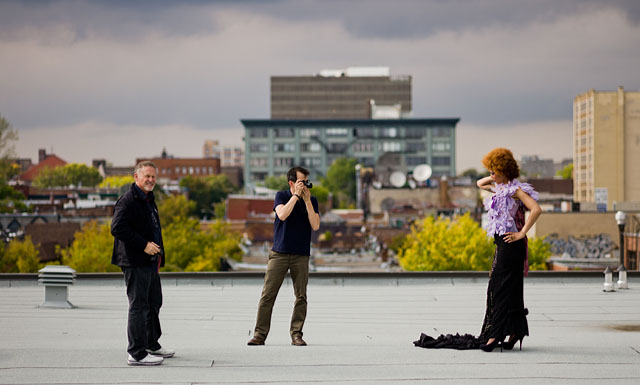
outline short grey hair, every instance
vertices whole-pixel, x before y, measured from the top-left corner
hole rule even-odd
[[[151,161],[147,161],[149,160],[145,161],[142,161],[137,164],[134,169],[134,174],[137,174],[139,170],[145,167],[153,167],[157,172],[157,166]]]

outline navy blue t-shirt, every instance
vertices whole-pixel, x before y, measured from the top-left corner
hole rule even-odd
[[[281,221],[276,213],[274,224],[274,240],[272,250],[280,253],[310,256],[311,233],[312,229],[308,217],[306,206],[303,200],[298,200],[291,213],[285,221]],[[292,196],[291,190],[284,190],[276,193],[273,210],[280,204],[287,204]],[[319,213],[317,198],[311,196],[311,202],[315,213]]]

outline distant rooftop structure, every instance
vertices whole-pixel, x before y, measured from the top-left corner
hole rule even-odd
[[[368,66],[366,67],[348,67],[345,69],[325,69],[321,70],[318,74],[319,76],[328,77],[390,77],[390,67],[374,66]]]
[[[54,168],[66,165],[68,163],[54,154],[47,154],[45,149],[39,149],[39,163],[30,167],[28,170],[19,176],[19,179],[30,184],[44,168]]]
[[[379,117],[389,118],[391,112],[394,118],[406,118],[412,115],[411,75],[392,75],[389,67],[372,66],[368,67],[348,67],[344,69],[324,69],[312,75],[296,76],[271,76],[271,119],[368,119]]]

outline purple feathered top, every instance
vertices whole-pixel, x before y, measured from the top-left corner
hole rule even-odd
[[[519,208],[524,205],[522,202],[513,198],[518,188],[522,190],[537,201],[538,199],[538,194],[530,184],[521,182],[514,178],[513,180],[505,184],[496,184],[493,188],[494,194],[484,200],[484,206],[488,213],[489,223],[487,231],[488,235],[492,236],[495,234],[502,235],[508,232],[516,232],[522,227],[524,223],[517,225],[515,219]]]

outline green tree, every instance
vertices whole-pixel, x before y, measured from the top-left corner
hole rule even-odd
[[[547,270],[547,261],[551,255],[551,245],[543,240],[545,238],[537,238],[528,239],[529,257],[529,270]]]
[[[134,182],[134,176],[128,175],[126,176],[110,176],[103,179],[99,186],[101,188],[111,188],[118,189],[124,186],[128,186]]]
[[[214,214],[215,218],[220,219],[224,219],[226,215],[226,201],[223,201],[213,204],[214,208]]]
[[[242,256],[242,252],[239,246],[242,237],[239,233],[230,231],[228,224],[221,221],[216,221],[203,230],[203,246],[202,253],[194,258],[186,267],[185,271],[216,271],[220,270],[220,258],[230,258],[236,260],[240,260]]]
[[[276,190],[278,191],[285,190],[289,190],[289,186],[288,181],[286,176],[282,175],[283,176],[267,176],[264,181],[264,186],[270,189]]]
[[[241,234],[230,231],[226,223],[217,221],[203,229],[197,219],[191,218],[187,218],[171,223],[163,229],[163,237],[166,259],[165,270],[174,271],[217,271],[220,267],[220,257],[226,257],[240,260],[241,252],[239,245]]]
[[[355,203],[356,193],[355,166],[358,161],[354,158],[346,158],[342,157],[335,160],[328,170],[325,178],[322,178],[322,185],[326,187],[333,195],[333,196],[338,208],[346,208],[353,207]]]
[[[89,187],[95,187],[103,180],[97,169],[93,167],[90,167],[84,164],[74,163],[70,163],[62,167],[67,178],[71,185]]]
[[[121,270],[116,266],[111,264],[111,258],[113,250],[114,239],[110,231],[110,223],[100,223],[96,221],[88,221],[82,226],[81,230],[75,233],[73,242],[69,248],[58,250],[61,255],[63,263],[71,267],[79,272],[115,272]]]
[[[86,164],[71,163],[66,165],[53,168],[53,169],[46,167],[38,174],[34,180],[34,184],[39,187],[49,188],[52,187],[61,187],[71,185],[89,187],[93,187],[99,184],[102,179],[97,169],[84,165]]]
[[[36,273],[41,266],[39,258],[39,250],[33,243],[29,235],[22,240],[15,239],[10,241],[6,248],[2,242],[2,251],[0,262],[0,272],[5,273]]]
[[[33,183],[35,186],[44,188],[60,186],[66,186],[69,184],[64,176],[64,174],[60,171],[61,167],[52,168],[47,166],[43,167],[34,179]]]
[[[401,267],[408,271],[476,270],[490,270],[494,248],[492,240],[488,238],[485,231],[467,214],[453,219],[428,217],[419,224],[412,227],[412,231],[406,238],[400,250],[398,257]]]
[[[158,208],[161,225],[165,227],[175,222],[181,222],[187,219],[194,210],[196,206],[196,203],[187,199],[184,195],[171,195],[161,200],[158,204]]]
[[[1,181],[0,182],[0,213],[26,212],[30,211],[30,210],[23,201],[25,196],[20,192],[16,190],[12,187]]]
[[[199,177],[187,176],[180,181],[180,186],[186,188],[189,200],[193,201],[197,204],[190,214],[198,217],[209,216],[213,216],[213,204],[223,201],[228,195],[236,190],[235,186],[231,183],[226,175],[222,174],[205,177]]]
[[[24,195],[7,184],[8,180],[17,175],[20,169],[18,165],[11,159],[15,156],[14,149],[14,144],[18,137],[17,132],[6,119],[0,116],[0,213],[24,212],[28,210],[23,201]]]
[[[5,118],[0,115],[0,180],[6,182],[18,173],[19,169],[10,158],[15,157],[15,151],[14,149],[15,143],[18,139],[18,135],[16,130],[12,126]]]
[[[311,193],[314,197],[315,196],[318,201],[318,202],[322,204],[327,202],[328,201],[329,191],[327,188],[320,184],[314,184],[313,189],[312,187]]]
[[[574,167],[573,163],[570,163],[562,169],[557,171],[556,175],[560,176],[563,179],[572,179],[573,177],[573,167]]]

